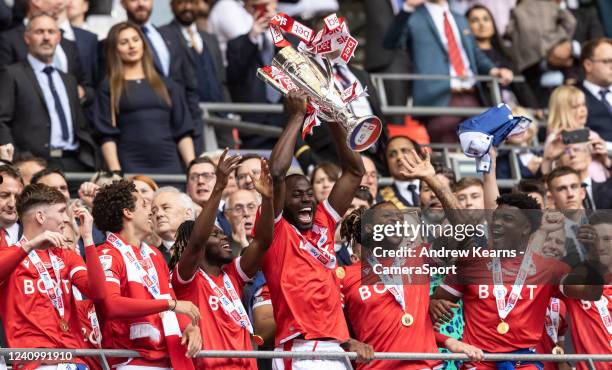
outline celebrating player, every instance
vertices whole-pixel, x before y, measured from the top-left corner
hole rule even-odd
[[[571,317],[570,324],[573,342],[576,353],[585,354],[608,354],[612,352],[612,261],[612,210],[601,210],[589,216],[589,225],[595,229],[589,232],[595,232],[598,239],[597,247],[599,251],[600,262],[608,269],[604,277],[605,284],[603,293],[600,299],[595,301],[572,299],[565,299],[567,310]],[[597,370],[609,370],[612,366],[611,362],[594,362]],[[579,362],[576,367],[580,370],[585,370],[589,368],[586,362]]]
[[[334,270],[336,263],[334,248],[334,235],[336,224],[349,206],[355,192],[359,186],[364,172],[361,157],[347,148],[345,131],[339,123],[330,123],[330,128],[339,153],[342,169],[342,175],[335,184],[327,200],[317,205],[310,181],[303,175],[293,175],[285,177],[291,162],[296,140],[305,118],[307,102],[304,93],[289,93],[286,102],[290,120],[271,153],[271,171],[274,182],[274,209],[275,219],[273,241],[264,259],[263,270],[267,280],[274,309],[274,316],[277,327],[275,343],[278,349],[298,351],[356,351],[363,360],[371,359],[373,353],[371,347],[350,339],[347,326],[343,315],[339,290],[334,281]],[[274,369],[344,369],[345,365],[340,361],[275,359],[273,363]]]
[[[118,369],[193,369],[193,361],[185,355],[194,356],[201,348],[201,335],[198,327],[199,311],[190,301],[177,301],[170,283],[170,275],[164,259],[159,251],[142,242],[150,233],[149,213],[142,198],[132,183],[121,180],[106,186],[99,191],[94,200],[93,213],[95,222],[99,229],[108,233],[107,241],[98,247],[99,259],[107,279],[93,282],[95,290],[106,290],[106,298],[97,304],[100,321],[103,323],[103,348],[112,348],[137,350],[142,357],[121,361],[115,360],[114,366]]]
[[[223,191],[227,185],[228,178],[238,165],[239,155],[226,158],[227,148],[220,158],[216,171],[216,182],[210,198],[205,204],[195,223],[188,243],[183,251],[177,250],[183,246],[175,244],[175,254],[180,258],[172,278],[173,285],[179,298],[192,301],[199,307],[202,319],[206,324],[201,327],[204,348],[208,350],[252,350],[251,338],[254,334],[252,325],[240,298],[245,282],[249,281],[260,268],[264,255],[272,240],[273,220],[272,187],[272,178],[266,161],[261,158],[261,175],[256,177],[252,171],[249,175],[256,189],[262,196],[261,216],[256,224],[254,237],[240,258],[232,259],[232,251],[227,238],[219,227],[215,227],[215,218]],[[196,364],[198,369],[246,369],[257,370],[256,359],[224,358],[198,358]],[[262,345],[261,338],[255,335],[255,340]]]
[[[83,293],[95,299],[102,299],[104,292],[99,295],[93,295],[88,286],[88,281],[105,278],[102,269],[93,262],[93,267],[85,268],[85,264],[79,255],[65,247],[66,241],[61,232],[69,221],[66,211],[66,199],[59,191],[42,184],[27,185],[17,200],[17,211],[23,226],[23,236],[17,244],[11,247],[0,247],[0,313],[2,317],[9,347],[18,348],[83,348],[77,314],[71,302],[73,298],[72,285],[76,286]],[[85,251],[89,261],[97,258],[92,236],[92,218],[86,210],[79,208],[74,215],[80,220],[80,233],[86,246]],[[85,365],[82,359],[54,358],[27,363],[23,369],[34,369],[43,364],[66,362]]]
[[[498,206],[492,217],[490,239],[496,250],[517,251],[516,257],[475,258],[475,263],[460,267],[458,277],[465,279],[478,279],[482,284],[444,284],[437,288],[433,295],[433,299],[443,299],[454,302],[461,298],[464,302],[464,315],[466,323],[463,341],[482,348],[485,352],[498,353],[530,353],[542,338],[542,326],[551,297],[563,295],[580,299],[599,299],[602,291],[601,285],[585,285],[602,279],[598,272],[592,270],[588,264],[580,265],[570,272],[568,266],[554,259],[543,257],[533,252],[535,245],[541,245],[548,234],[563,227],[562,218],[556,218],[545,215],[543,221],[537,201],[526,194],[503,194],[497,200]],[[513,366],[517,368],[541,367],[540,363],[524,362],[518,363],[509,362],[501,363],[482,362],[478,364],[468,363],[463,366],[469,369],[493,369],[499,366]],[[592,235],[579,231],[580,239],[585,241],[586,245],[592,245]],[[435,320],[440,320],[441,312],[430,310]],[[492,277],[494,284],[486,284]]]

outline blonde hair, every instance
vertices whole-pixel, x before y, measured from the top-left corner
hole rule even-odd
[[[556,88],[552,93],[549,102],[549,115],[547,125],[547,129],[549,133],[555,132],[559,132],[563,130],[571,130],[580,128],[577,124],[571,112],[571,108],[574,102],[580,97],[585,98],[584,93],[579,89],[573,86],[565,85]]]

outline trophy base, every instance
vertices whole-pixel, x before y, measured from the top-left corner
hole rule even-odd
[[[375,116],[367,116],[359,118],[347,137],[347,143],[350,149],[356,152],[364,151],[371,147],[378,139],[382,131],[382,124],[380,119]]]

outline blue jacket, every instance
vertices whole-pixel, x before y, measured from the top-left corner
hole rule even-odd
[[[423,5],[416,8],[414,12],[410,13],[402,11],[397,15],[385,35],[384,46],[390,49],[400,48],[405,45],[408,49],[412,59],[412,72],[418,74],[437,74],[448,75],[450,67],[448,53],[438,33],[433,20],[426,7]],[[453,17],[460,33],[461,43],[468,57],[473,75],[488,75],[489,71],[495,66],[487,56],[478,48],[466,18],[458,13],[451,11]],[[450,98],[450,80],[415,80],[413,84],[413,101],[415,106],[448,106]],[[477,82],[476,86],[482,98],[483,93],[481,84]]]

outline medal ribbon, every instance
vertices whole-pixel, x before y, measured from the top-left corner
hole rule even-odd
[[[335,255],[329,252],[325,249],[318,245],[314,245],[305,238],[295,226],[291,225],[297,234],[300,239],[300,249],[306,250],[313,258],[319,262],[328,269],[332,270],[336,268],[337,263]]]
[[[607,298],[602,295],[602,296],[599,300],[594,302],[597,309],[600,317],[609,335],[612,335],[612,317],[607,307]]]
[[[515,306],[517,302],[527,277],[528,271],[531,264],[533,253],[532,249],[528,247],[523,257],[518,274],[513,285],[507,303],[505,297],[506,295],[504,287],[501,263],[499,257],[495,257],[492,264],[494,287],[493,291],[495,296],[498,314],[501,320],[505,319]]]
[[[228,275],[222,270],[224,287],[229,295],[229,299],[223,290],[224,289],[219,288],[206,272],[200,270],[201,274],[207,281],[209,285],[213,290],[218,298],[225,313],[233,319],[240,327],[247,329],[250,334],[253,335],[253,327],[250,321],[242,303]]]
[[[558,298],[551,298],[550,306],[547,309],[545,321],[545,328],[548,335],[552,340],[555,345],[558,343],[558,333],[560,318],[560,303]]]
[[[53,306],[57,311],[61,319],[64,320],[65,308],[62,296],[60,273],[59,275],[60,268],[58,258],[49,250],[48,252],[54,273],[57,280],[55,286],[54,286],[52,278],[34,249],[27,254],[29,259],[36,269],[40,278],[43,282],[47,296],[48,296]],[[27,242],[27,238],[23,236],[16,246],[20,247]]]
[[[395,284],[395,279],[391,278],[386,274],[379,274],[380,277],[386,287],[388,292],[391,293],[404,312],[406,311],[406,306],[405,302],[403,284]],[[379,265],[378,261],[372,253],[368,253],[367,260],[371,267],[374,268],[375,265]],[[406,261],[402,258],[395,257],[392,267],[398,267],[402,265]]]

